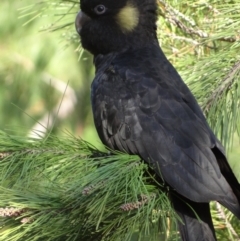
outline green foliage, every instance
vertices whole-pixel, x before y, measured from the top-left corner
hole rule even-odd
[[[60,18],[61,12],[67,11],[65,5],[57,6],[46,1],[36,3],[30,0],[18,1],[12,1],[4,0],[0,2],[2,13],[0,17],[0,34],[1,38],[0,59],[0,111],[1,109],[0,124],[1,128],[9,133],[19,135],[21,130],[21,135],[25,136],[34,131],[39,121],[46,129],[53,129],[54,133],[61,135],[62,129],[66,129],[87,139],[94,138],[96,145],[100,143],[94,130],[92,118],[90,110],[90,93],[89,91],[93,73],[92,60],[87,53],[83,53],[81,64],[78,63],[79,54],[77,50],[79,43],[76,42],[76,33],[75,40],[67,39],[68,31],[75,32],[75,28],[73,23],[77,10],[77,1],[76,3],[75,12],[65,17],[62,22],[67,20],[71,25],[61,30],[49,32],[45,30],[54,24],[51,23],[61,24]],[[45,10],[50,12],[43,12]]]
[[[149,237],[153,240],[159,240],[160,234],[164,238],[166,231],[176,230],[175,217],[167,197],[165,187],[158,183],[150,173],[148,166],[138,159],[139,157],[120,153],[100,152],[89,144],[72,136],[61,138],[51,136],[47,139],[38,141],[11,136],[1,132],[0,139],[0,152],[1,156],[0,163],[0,188],[1,193],[0,206],[5,208],[0,209],[1,222],[0,239],[5,241],[22,240],[72,240],[130,240],[134,233],[139,235],[139,240],[144,240]]]

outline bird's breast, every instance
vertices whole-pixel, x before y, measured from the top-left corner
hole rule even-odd
[[[91,96],[93,113],[94,121],[97,131],[102,142],[109,147],[113,149],[127,152],[131,153],[134,151],[129,149],[130,144],[132,138],[136,138],[137,132],[140,133],[139,131],[133,131],[134,128],[138,128],[134,122],[133,124],[133,116],[135,112],[136,107],[132,94],[129,90],[128,87],[124,81],[113,74],[106,73],[102,74],[98,73],[92,84],[91,92]]]

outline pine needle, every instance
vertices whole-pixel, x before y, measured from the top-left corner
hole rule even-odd
[[[0,240],[8,241],[17,240],[52,240],[130,240],[134,234],[139,236],[139,241],[150,236],[152,241],[159,240],[160,233],[166,233],[168,229],[176,233],[176,229],[170,228],[167,223],[169,218],[175,223],[175,215],[168,200],[166,189],[162,185],[157,183],[153,176],[149,175],[149,167],[137,157],[117,152],[101,152],[83,140],[70,136],[62,138],[51,136],[44,140],[37,140],[21,138],[7,135],[1,131],[0,140],[0,151],[1,155],[0,164],[0,190],[1,194],[0,207],[0,217],[2,225]]]

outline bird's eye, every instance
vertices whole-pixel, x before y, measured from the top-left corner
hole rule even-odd
[[[94,12],[98,15],[104,14],[106,11],[106,7],[103,5],[98,5],[94,8]]]

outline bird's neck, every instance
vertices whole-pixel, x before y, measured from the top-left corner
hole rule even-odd
[[[158,57],[161,61],[166,59],[166,58],[160,47],[158,43],[158,41],[154,41],[141,45],[133,46],[126,48],[121,51],[115,51],[105,54],[99,54],[94,56],[94,62],[96,69],[97,70],[98,70],[114,63],[118,63],[120,60],[122,63],[135,64],[135,65],[138,63],[139,59],[147,59],[151,57],[158,59]]]
[[[151,50],[156,49],[154,50],[159,49],[159,47],[158,40],[154,38],[145,40],[137,39],[132,39],[128,41],[128,44],[119,44],[118,48],[114,48],[110,50],[103,54],[102,53],[98,53],[94,54],[94,62],[96,65],[96,60],[100,59],[104,58],[103,57],[107,59],[112,58],[112,56],[120,55],[125,54],[137,52],[141,52],[147,49]]]
[[[120,34],[115,36],[114,38],[102,39],[98,42],[98,44],[93,47],[91,52],[95,57],[100,54],[105,54],[103,55],[114,53],[120,53],[128,51],[134,49],[140,49],[145,47],[146,46],[159,43],[158,42],[157,37],[156,38],[155,32],[146,32],[146,33],[139,31],[134,31],[134,32],[127,35]]]

